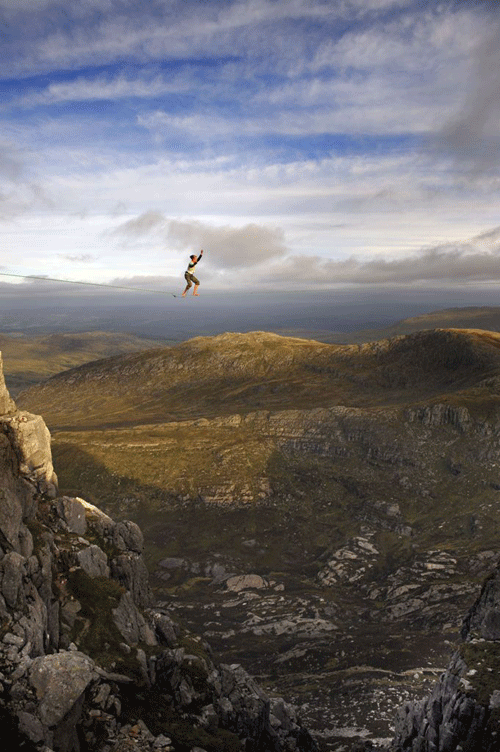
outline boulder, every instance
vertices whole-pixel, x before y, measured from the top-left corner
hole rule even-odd
[[[20,473],[34,484],[39,491],[54,498],[57,492],[57,477],[53,469],[50,442],[50,433],[42,417],[26,412],[18,412],[8,420],[12,443],[18,456]]]
[[[142,532],[137,524],[128,520],[122,522],[116,523],[113,528],[113,537],[112,535],[113,544],[118,548],[122,550],[129,550],[141,554],[144,546],[144,541]]]
[[[93,679],[97,678],[94,662],[85,654],[75,651],[70,651],[49,655],[41,656],[33,661],[28,679],[35,692],[37,701],[36,714],[44,726],[49,727],[56,726],[72,708],[85,691]]]
[[[269,586],[268,585],[267,581],[259,575],[255,574],[247,574],[245,575],[235,575],[228,578],[225,582],[225,588],[233,592],[238,592],[249,589],[263,589]]]

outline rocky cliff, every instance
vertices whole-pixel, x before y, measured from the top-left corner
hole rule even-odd
[[[11,748],[60,752],[124,752],[131,750],[234,752],[238,750],[284,752],[317,750],[316,744],[297,718],[295,710],[279,698],[269,698],[239,665],[216,665],[207,643],[177,626],[166,613],[152,608],[146,568],[142,557],[143,535],[134,522],[115,522],[95,506],[79,498],[58,497],[57,480],[52,466],[49,433],[41,417],[19,411],[9,396],[0,373],[0,713],[5,734],[9,734]]]
[[[405,704],[399,711],[396,724],[396,735],[391,749],[396,752],[497,752],[500,748],[500,565],[486,581],[478,598],[466,617],[462,630],[463,641],[453,656],[447,670],[443,673],[429,697],[419,702]]]

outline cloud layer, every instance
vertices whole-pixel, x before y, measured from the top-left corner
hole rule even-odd
[[[433,0],[228,0],[135,3],[125,0],[0,0],[0,18],[3,23],[0,118],[0,225],[3,268],[16,272],[92,280],[179,279],[189,254],[205,248],[204,279],[208,285],[307,286],[460,283],[497,280],[500,125],[500,13],[496,4]]]

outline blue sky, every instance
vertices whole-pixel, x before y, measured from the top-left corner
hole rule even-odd
[[[337,286],[427,286],[493,284],[500,280],[500,13],[496,2],[439,0],[154,0],[142,3],[123,0],[0,0],[2,60],[0,72],[0,272],[178,289],[188,256],[203,247],[206,253],[198,272],[206,289],[322,289]]]

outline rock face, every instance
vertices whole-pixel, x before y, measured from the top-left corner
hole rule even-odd
[[[294,709],[280,699],[270,699],[239,665],[216,665],[208,644],[178,627],[165,612],[152,609],[147,572],[142,556],[142,532],[133,522],[116,522],[84,499],[57,496],[57,479],[53,471],[48,430],[40,417],[17,411],[0,376],[0,714],[11,747],[48,752],[121,752],[143,750],[227,752],[314,751],[318,747],[297,718]]]
[[[396,725],[396,735],[391,749],[397,752],[446,752],[497,752],[500,748],[500,565],[486,581],[478,598],[465,619],[462,631],[463,642],[453,656],[447,670],[436,684],[430,696],[421,702],[408,703],[399,710]]]

